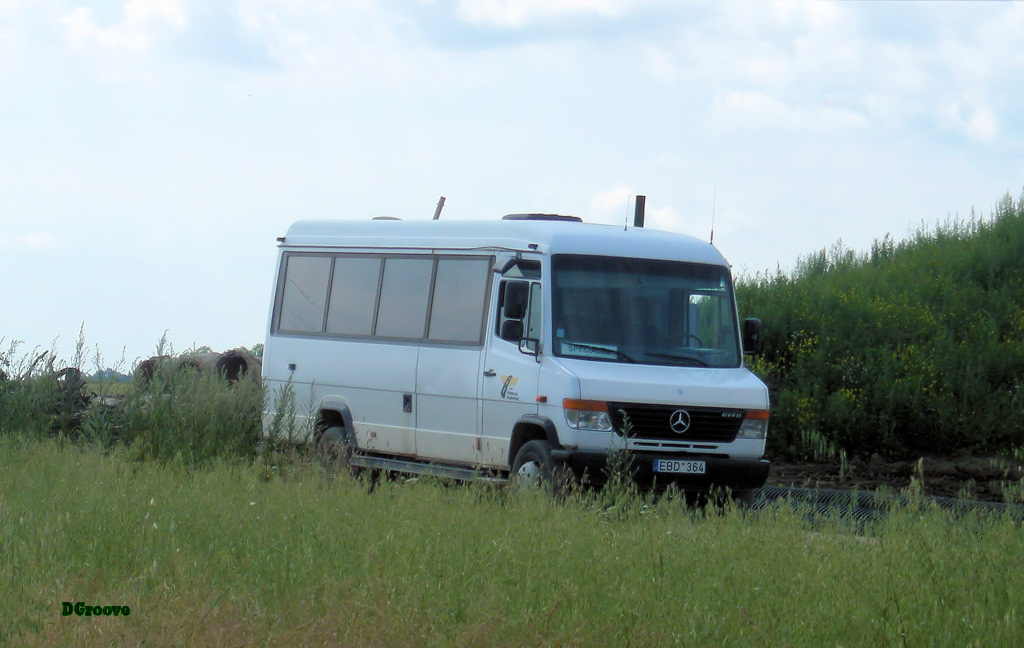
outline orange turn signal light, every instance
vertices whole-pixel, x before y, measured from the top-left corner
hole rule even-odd
[[[596,411],[607,412],[608,408],[607,403],[603,401],[586,400],[578,399],[568,399],[563,399],[562,404],[564,409],[584,411]]]

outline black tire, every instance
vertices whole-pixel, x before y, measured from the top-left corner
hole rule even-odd
[[[67,367],[59,371],[54,375],[61,390],[67,393],[76,393],[82,389],[85,385],[85,379],[81,371],[74,367]]]
[[[752,489],[742,489],[740,490],[731,491],[731,499],[736,506],[742,510],[749,510],[754,506],[756,490]]]
[[[700,506],[711,504],[721,508],[730,507],[734,507],[742,511],[749,510],[753,507],[756,493],[756,489],[732,489],[715,487],[710,492],[702,493],[703,502]]]
[[[342,473],[355,474],[356,470],[352,465],[351,460],[356,450],[356,441],[353,434],[346,428],[341,426],[334,426],[326,429],[320,437],[316,447],[317,458],[321,465],[329,475],[333,475]]]
[[[72,367],[67,367],[57,372],[54,376],[57,392],[53,407],[53,413],[52,432],[69,432],[79,428],[84,413],[92,399],[87,390],[85,378],[79,369]]]
[[[524,444],[519,449],[514,460],[510,476],[512,482],[522,489],[545,488],[554,495],[560,495],[565,493],[568,487],[569,477],[567,469],[552,458],[549,441],[544,440],[532,440]]]

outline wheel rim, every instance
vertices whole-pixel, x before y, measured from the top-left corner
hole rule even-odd
[[[322,436],[317,447],[320,460],[323,466],[330,470],[336,469],[348,465],[350,459],[352,454],[352,446],[344,442],[344,438],[340,435],[331,433],[327,433]]]
[[[533,488],[538,486],[542,479],[542,472],[540,464],[535,461],[531,460],[522,464],[516,474],[517,483],[523,488]]]

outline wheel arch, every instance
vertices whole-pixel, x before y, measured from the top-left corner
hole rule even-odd
[[[315,420],[312,440],[315,447],[323,433],[329,428],[338,426],[346,428],[354,437],[353,417],[348,402],[338,397],[325,397],[320,403]]]
[[[561,448],[555,424],[549,418],[533,414],[528,414],[521,417],[515,424],[513,428],[509,446],[508,465],[513,466],[518,450],[526,443],[533,440],[547,440],[553,450]]]

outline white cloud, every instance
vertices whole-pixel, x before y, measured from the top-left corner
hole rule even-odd
[[[969,137],[978,142],[987,143],[994,140],[998,130],[993,113],[989,110],[985,109],[981,109],[974,112],[967,124],[966,131]]]
[[[459,0],[456,13],[460,19],[466,22],[483,27],[518,28],[529,24],[567,17],[588,14],[609,18],[619,17],[635,4],[624,0]]]
[[[721,129],[737,128],[759,130],[796,130],[818,132],[834,130],[854,130],[868,126],[868,120],[862,109],[848,106],[836,100],[827,100],[806,105],[793,105],[765,92],[753,90],[728,93],[718,99],[715,106],[716,120]]]
[[[678,215],[673,207],[669,206],[645,206],[645,220],[644,227],[649,229],[667,231],[679,233],[682,232],[682,220]]]
[[[65,248],[67,245],[66,241],[60,239],[45,231],[37,231],[18,235],[10,236],[0,235],[0,249],[13,250],[25,250],[33,252],[55,250]]]
[[[793,2],[789,0],[774,0],[766,4],[766,9],[773,18],[776,24],[789,29],[816,30],[828,30],[840,24],[850,15],[840,9],[840,5],[834,2],[821,1],[817,2]]]
[[[761,91],[731,92],[722,98],[717,109],[723,121],[733,125],[739,125],[751,128],[792,128],[799,125],[799,121],[796,111],[775,97]]]
[[[607,214],[620,210],[630,203],[634,195],[633,191],[627,186],[621,185],[609,190],[595,195],[591,200],[591,208],[596,212]]]
[[[149,52],[153,40],[160,30],[166,27],[179,28],[185,25],[187,17],[184,8],[178,0],[130,0],[121,6],[121,21],[110,27],[105,28],[100,26],[91,8],[79,7],[68,12],[63,19],[69,40],[76,48],[89,50],[94,45],[99,45],[102,49],[120,51],[129,51],[136,54],[145,54]]]
[[[646,51],[645,72],[652,78],[664,82],[672,82],[676,77],[676,66],[671,53],[662,48],[650,47]]]
[[[998,130],[996,119],[991,109],[986,106],[980,106],[975,102],[967,99],[947,97],[939,107],[939,114],[945,126],[955,131],[965,135],[972,140],[979,143],[987,143],[993,141],[997,134]]]

